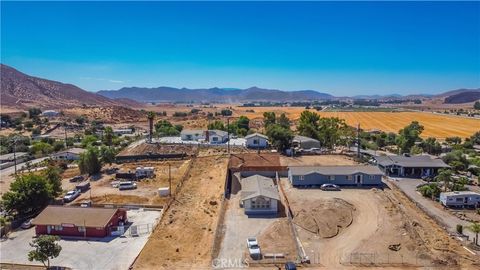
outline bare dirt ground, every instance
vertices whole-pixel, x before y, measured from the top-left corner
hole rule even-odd
[[[347,157],[343,155],[312,155],[308,156],[288,157],[282,155],[280,158],[280,161],[283,166],[316,166],[314,165],[328,166],[354,165],[358,164],[353,158]]]
[[[168,165],[171,164],[172,193],[176,193],[176,186],[187,169],[190,160],[180,160],[178,161],[151,161],[127,163],[114,165],[111,167],[116,167],[123,171],[133,170],[137,167],[142,166],[150,166],[155,168],[155,177],[137,181],[137,189],[131,190],[125,190],[121,191],[116,188],[112,187],[111,182],[115,180],[115,174],[106,174],[104,169],[102,174],[95,180],[91,180],[91,189],[80,196],[75,202],[91,199],[95,203],[129,203],[140,204],[163,205],[168,199],[168,197],[160,197],[158,194],[158,188],[163,187],[169,187],[168,172]],[[63,173],[62,189],[67,190],[74,189],[76,183],[70,183],[68,180],[72,177],[80,174],[78,168],[69,168]]]
[[[456,240],[452,239],[435,223],[421,212],[416,206],[412,204],[399,191],[387,189],[344,189],[339,192],[327,192],[316,189],[297,189],[290,186],[286,179],[282,180],[294,214],[319,200],[338,198],[352,204],[355,208],[351,225],[342,228],[336,237],[326,238],[297,226],[300,239],[306,252],[314,265],[326,267],[328,269],[341,269],[361,266],[404,267],[417,267],[421,266],[438,267],[447,267],[448,269],[475,268],[472,264],[478,260],[461,247]],[[327,220],[338,220],[338,216],[332,215],[330,219],[326,214]],[[399,249],[395,251],[388,248],[392,245],[396,245]]]
[[[292,232],[288,224],[287,218],[284,217],[277,220],[261,233],[261,234],[258,238],[259,243],[261,243],[262,253],[281,253],[286,254],[286,258],[289,260],[294,260],[297,254],[295,241],[292,235]]]
[[[217,224],[221,198],[224,190],[224,184],[228,159],[226,155],[203,157],[195,159],[186,181],[169,209],[165,212],[164,216],[137,259],[133,266],[134,269],[210,269],[211,252],[214,234]]]

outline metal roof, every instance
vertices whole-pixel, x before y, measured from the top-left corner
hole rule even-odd
[[[427,155],[412,156],[410,157],[399,155],[394,156],[376,156],[375,159],[378,165],[380,165],[384,167],[387,166],[397,165],[403,167],[413,167],[418,168],[422,167],[439,168],[448,168],[449,166],[443,162],[443,160],[436,158],[432,158],[431,156]]]
[[[242,188],[241,197],[242,201],[248,199],[260,196],[267,197],[273,199],[280,200],[279,196],[278,191],[274,184],[272,179],[270,178],[258,175],[254,175],[249,177],[241,179],[241,184]]]
[[[117,211],[119,209],[113,208],[74,207],[54,206],[48,206],[31,222],[35,225],[53,225],[72,224],[76,226],[95,227],[105,227]]]
[[[320,142],[317,140],[312,138],[299,135],[298,135],[294,136],[294,137],[292,141],[296,141],[301,142],[309,141]]]
[[[472,191],[454,191],[450,192],[442,192],[441,195],[448,196],[454,196],[471,195],[476,195],[480,196],[480,194]]]
[[[292,175],[306,175],[314,173],[325,175],[350,175],[358,173],[362,173],[372,175],[383,175],[382,171],[376,166],[371,166],[360,165],[356,166],[301,166],[295,167],[297,166],[288,167]]]
[[[228,132],[221,130],[208,130],[210,136],[211,135],[217,135],[223,137],[227,136],[228,134]]]
[[[268,137],[267,136],[260,133],[255,133],[245,136],[245,139],[247,139],[258,136],[259,137],[266,139],[268,139]]]

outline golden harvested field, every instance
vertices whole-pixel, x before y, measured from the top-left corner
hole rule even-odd
[[[480,131],[480,119],[469,119],[461,117],[442,115],[424,112],[317,112],[323,117],[336,117],[345,119],[348,125],[355,126],[359,123],[363,129],[379,129],[388,132],[393,132],[397,133],[399,130],[413,121],[417,121],[425,127],[422,137],[434,137],[441,139],[452,136],[459,136],[463,138],[471,136],[475,132]],[[304,108],[280,107],[258,107],[252,108],[234,107],[235,116],[244,115],[251,119],[263,117],[263,112],[272,111],[278,114],[285,112],[289,118],[295,120],[299,118],[301,113],[305,110]],[[245,111],[249,109],[254,109],[254,113]]]

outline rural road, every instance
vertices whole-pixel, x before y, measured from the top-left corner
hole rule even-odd
[[[425,183],[422,179],[402,179],[390,178],[395,185],[401,189],[404,193],[427,213],[431,217],[441,222],[443,227],[450,233],[456,234],[456,228],[457,224],[461,224],[465,227],[470,225],[470,222],[465,221],[453,215],[446,210],[441,208],[440,203],[436,202],[424,197],[418,192],[416,190],[417,185]],[[469,229],[464,229],[462,233],[468,236],[471,241],[475,235],[474,235]]]
[[[0,170],[0,194],[2,194],[8,190],[10,184],[13,180],[14,179],[13,175],[15,172],[15,166],[11,166],[2,170]],[[29,161],[31,165],[41,162],[50,157],[44,157],[32,160]],[[25,167],[27,162],[22,162],[24,163],[18,163],[17,166],[17,170],[20,170]]]

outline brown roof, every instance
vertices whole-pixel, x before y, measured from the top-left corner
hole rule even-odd
[[[35,225],[53,225],[72,224],[76,226],[95,227],[105,227],[117,211],[119,209],[113,208],[102,208],[80,207],[49,206],[48,206],[31,222]]]
[[[276,171],[286,170],[286,167],[281,165],[280,160],[280,155],[277,153],[264,153],[260,154],[256,153],[247,153],[243,154],[232,154],[229,163],[229,168],[235,171],[268,170]]]

